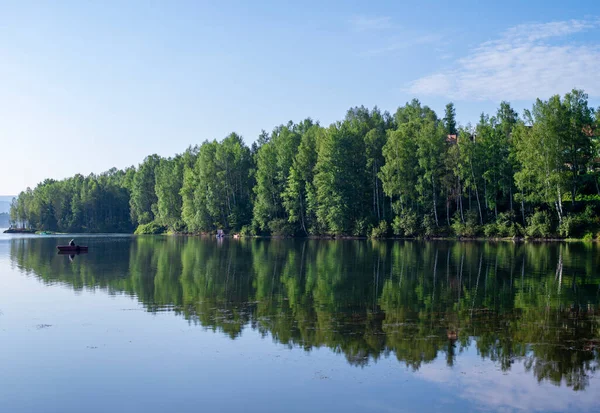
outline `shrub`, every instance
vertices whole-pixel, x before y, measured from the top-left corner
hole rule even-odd
[[[543,211],[537,210],[534,214],[527,219],[528,223],[527,227],[525,231],[527,236],[531,237],[548,238],[551,234],[552,226],[552,222],[549,211]]]
[[[369,220],[365,218],[361,218],[356,220],[354,226],[353,235],[356,236],[365,236],[370,233],[373,227],[369,222]]]
[[[583,237],[583,241],[590,242],[592,242],[594,238],[592,232],[587,232]]]
[[[468,211],[465,215],[465,222],[463,223],[460,216],[460,212],[457,211],[453,217],[453,221],[451,227],[455,234],[460,237],[474,237],[479,233],[481,229],[479,225],[479,220],[478,215],[476,211]]]
[[[170,227],[171,232],[176,233],[182,233],[186,231],[185,225],[181,221],[177,221]]]
[[[437,234],[438,230],[438,228],[435,223],[435,219],[429,214],[427,214],[423,216],[423,220],[422,225],[425,237],[426,236],[433,236]]]
[[[271,235],[277,236],[281,236],[286,237],[294,235],[294,231],[293,227],[287,220],[283,219],[273,219],[268,224]]]
[[[498,228],[495,222],[485,224],[483,228],[484,235],[487,237],[493,237],[500,236],[498,229]]]
[[[153,221],[149,223],[139,225],[135,231],[135,235],[149,235],[162,234],[166,232],[168,228]]]
[[[246,225],[241,228],[240,233],[241,236],[248,237],[256,236],[256,231],[253,226],[249,225]]]
[[[406,211],[395,217],[392,224],[392,228],[395,235],[402,235],[408,237],[414,236],[418,234],[419,230],[418,218],[416,213],[412,211]]]
[[[516,215],[514,211],[508,211],[503,213],[498,214],[495,224],[495,232],[497,236],[504,237],[515,237],[523,235],[524,233],[523,227],[517,221]]]
[[[590,233],[590,230],[596,228],[598,224],[593,209],[589,204],[581,214],[572,214],[564,218],[559,227],[559,232],[562,237],[581,237]]]
[[[386,221],[381,221],[377,227],[374,227],[371,233],[371,238],[383,238],[387,236],[388,234],[389,229],[388,225]]]

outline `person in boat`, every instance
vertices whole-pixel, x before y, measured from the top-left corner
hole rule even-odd
[[[70,239],[72,240],[69,242],[69,246],[73,247],[75,246],[75,242],[74,239]]]

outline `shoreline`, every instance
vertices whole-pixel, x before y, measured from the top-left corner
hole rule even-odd
[[[509,242],[518,243],[535,242],[539,243],[552,242],[575,242],[596,243],[600,242],[598,238],[589,239],[579,238],[560,238],[556,237],[546,238],[512,237],[440,237],[396,237],[398,236],[386,237],[348,236],[316,235],[302,236],[256,235],[250,236],[238,235],[237,237],[232,234],[226,234],[220,239],[263,239],[286,240],[329,240],[333,241],[346,240],[398,241],[422,241],[463,242]],[[126,236],[165,236],[188,237],[217,238],[216,234],[208,233],[166,232],[155,234],[135,234],[134,232],[114,233],[81,232],[65,233],[47,231],[14,229],[7,229],[2,233],[9,234],[54,235],[78,235],[82,236],[91,235],[112,235],[116,234]]]
[[[289,239],[296,240],[329,240],[333,241],[340,240],[362,240],[385,241],[443,241],[466,242],[474,241],[481,242],[512,242],[516,243],[527,242],[580,242],[593,243],[600,242],[600,240],[596,238],[589,240],[582,238],[559,238],[555,237],[549,238],[507,237],[385,237],[349,236],[314,236],[316,235],[298,237],[290,236],[265,235],[247,236],[240,235],[237,237],[228,234],[221,237],[229,239],[270,239],[285,240]],[[190,233],[166,232],[161,234],[141,234],[142,236],[147,235],[180,236],[216,238],[216,234],[200,233]],[[133,235],[140,236],[140,234],[131,234]]]

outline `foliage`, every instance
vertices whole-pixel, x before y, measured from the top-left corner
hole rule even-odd
[[[273,219],[268,222],[268,229],[271,235],[278,236],[290,236],[294,235],[294,227],[290,224],[288,220],[281,218],[276,218],[278,219]]]
[[[167,227],[159,224],[155,221],[145,224],[140,224],[136,229],[134,233],[137,235],[151,235],[162,234],[167,231]]]
[[[352,235],[356,236],[357,237],[363,237],[372,232],[373,227],[367,218],[361,218],[356,220],[353,226],[354,230]]]
[[[454,215],[453,220],[451,226],[455,234],[460,237],[475,237],[480,233],[481,229],[479,222],[477,211],[471,210],[466,213],[466,218],[464,222],[461,219],[458,213]]]
[[[206,141],[199,147],[197,156],[193,164],[186,166],[184,170],[182,187],[180,193],[182,197],[182,218],[189,231],[196,232],[207,232],[222,228],[236,231],[251,221],[251,198],[250,194],[253,181],[251,174],[253,164],[250,151],[239,135],[232,133],[221,142],[213,141]]]
[[[406,237],[410,237],[414,236],[418,234],[420,229],[417,214],[413,211],[407,210],[394,217],[392,228],[395,235],[401,235]]]
[[[484,233],[486,237],[518,237],[524,235],[524,229],[521,224],[518,223],[516,215],[514,211],[508,211],[498,214],[496,221],[485,225],[484,228]]]
[[[154,220],[157,209],[156,178],[155,176],[156,170],[161,160],[158,155],[151,155],[145,159],[136,172],[132,183],[131,196],[130,201],[132,222],[140,224],[145,224]]]
[[[381,221],[378,226],[374,227],[371,232],[371,238],[385,238],[388,234],[389,231],[389,227],[386,221]]]
[[[507,102],[502,102],[494,115],[482,114],[475,126],[457,124],[455,105],[448,103],[442,119],[429,107],[415,99],[398,108],[394,114],[361,106],[349,109],[342,120],[324,127],[308,118],[298,123],[290,122],[275,127],[271,133],[262,132],[250,148],[236,132],[220,140],[206,141],[168,159],[151,154],[139,166],[86,177],[79,175],[61,181],[47,180],[20,193],[11,206],[10,220],[20,226],[49,231],[72,232],[130,232],[137,226],[154,222],[172,232],[209,232],[221,229],[237,232],[244,228],[254,234],[286,236],[330,235],[339,236],[383,236],[386,224],[393,234],[407,237],[441,235],[507,237],[526,235],[544,237],[552,234],[556,222],[560,236],[580,236],[597,230],[597,222],[581,212],[589,205],[600,206],[600,138],[600,112],[590,109],[585,92],[574,90],[562,97],[557,95],[534,103],[520,118]]]
[[[593,234],[590,230],[597,229],[600,223],[592,207],[589,204],[582,213],[569,215],[563,219],[559,226],[559,232],[561,236],[568,238],[579,238],[589,234],[591,240],[593,238]]]
[[[44,231],[63,232],[131,232],[134,228],[130,219],[130,192],[127,185],[130,181],[132,170],[120,171],[113,169],[99,175],[92,174],[87,177],[79,175],[61,181],[45,180],[32,190],[29,188],[18,195],[11,208],[11,220],[20,226]]]
[[[244,237],[252,237],[257,235],[256,230],[251,226],[253,225],[246,225],[242,227],[240,231],[240,235]]]
[[[545,210],[536,210],[536,212],[528,218],[528,221],[526,229],[526,235],[530,237],[545,238],[549,238],[552,234],[552,220],[549,212]]]

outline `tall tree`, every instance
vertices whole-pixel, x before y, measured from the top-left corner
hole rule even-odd
[[[351,129],[349,122],[339,122],[328,127],[317,144],[317,160],[314,180],[317,206],[316,213],[317,221],[327,233],[336,234],[360,234],[364,229],[359,221],[362,217],[366,177],[365,173],[366,165],[364,140]]]
[[[283,195],[290,173],[294,158],[300,143],[301,135],[297,132],[294,123],[290,122],[286,125],[281,125],[274,130],[268,142],[261,144],[256,156],[256,185],[254,189],[256,196],[254,206],[254,219],[260,230],[275,233],[289,233],[290,229],[287,229],[289,218],[283,204]]]
[[[313,181],[314,179],[314,171],[317,159],[316,145],[319,135],[323,133],[323,129],[317,124],[313,124],[312,120],[308,119],[300,124],[298,129],[302,136],[297,153],[294,157],[283,195],[283,205],[286,211],[290,223],[299,225],[299,230],[306,235],[310,233],[317,233],[320,231],[316,227],[316,218],[315,214],[316,206],[316,193]]]
[[[445,110],[445,115],[443,119],[444,128],[446,133],[450,135],[456,135],[457,133],[456,113],[454,104],[451,102],[446,105]]]
[[[131,217],[133,222],[140,224],[145,224],[154,220],[156,211],[157,198],[155,190],[156,183],[155,172],[161,158],[155,154],[146,158],[139,167],[133,179],[131,191]]]

